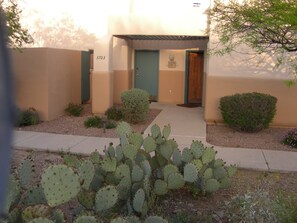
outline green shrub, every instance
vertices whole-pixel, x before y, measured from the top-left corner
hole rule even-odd
[[[112,106],[112,107],[108,109],[105,113],[105,116],[106,114],[108,120],[113,120],[118,121],[123,119],[123,113],[121,108],[120,107]]]
[[[85,127],[88,128],[92,127],[95,128],[101,128],[103,127],[103,123],[100,117],[96,116],[92,116],[94,117],[89,117],[84,123]]]
[[[292,129],[294,130],[289,131],[285,137],[284,136],[283,143],[286,145],[290,146],[294,148],[297,148],[297,129]]]
[[[39,123],[39,117],[37,112],[34,108],[30,108],[26,110],[22,110],[18,109],[17,113],[17,117],[16,126],[20,126],[19,127],[23,126],[27,126],[34,125]]]
[[[122,93],[121,97],[122,105],[122,109],[124,116],[125,120],[131,123],[138,123],[146,120],[148,112],[149,112],[149,95],[146,91],[139,89],[132,89]]]
[[[80,104],[69,103],[67,108],[64,110],[66,111],[68,115],[74,116],[78,116],[76,117],[80,116],[83,110],[83,106]]]
[[[277,99],[271,95],[259,93],[253,92],[255,93],[251,93],[235,94],[236,95],[222,97],[220,100],[220,108],[221,112],[224,122],[232,128],[236,130],[248,132],[256,132],[268,127],[272,121],[276,112],[276,105]]]
[[[117,127],[117,123],[114,121],[110,120],[109,119],[105,125],[105,128],[108,129],[112,129]]]
[[[279,222],[284,223],[286,223],[297,222],[297,199],[296,195],[292,196],[288,195],[286,195],[282,192],[279,192],[274,200],[273,208],[273,212],[274,212]]]

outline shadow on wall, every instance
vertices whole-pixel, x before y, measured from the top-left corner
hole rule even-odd
[[[33,45],[28,45],[28,47],[49,47],[53,48],[74,49],[80,50],[87,49],[93,49],[95,43],[97,38],[94,34],[90,33],[85,29],[81,27],[76,26],[73,21],[70,17],[64,17],[58,20],[54,20],[49,23],[41,19],[36,20],[34,27],[30,28],[34,41]]]

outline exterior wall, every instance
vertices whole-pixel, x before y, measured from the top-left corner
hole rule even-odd
[[[219,108],[219,102],[220,98],[227,95],[231,95],[236,93],[255,92],[266,93],[276,97],[278,99],[277,106],[277,112],[272,124],[272,126],[290,126],[297,127],[297,118],[296,114],[297,108],[296,98],[297,92],[297,85],[290,88],[286,86],[282,80],[278,79],[274,79],[250,77],[243,77],[239,76],[235,77],[221,76],[208,76],[207,80],[206,93],[205,120],[209,123],[216,121],[217,122],[222,122],[222,119]]]
[[[30,48],[28,49],[24,49],[22,53],[16,51],[12,51],[13,65],[15,75],[16,93],[16,104],[21,108],[26,109],[33,106],[40,114],[40,119],[45,121],[54,119],[62,115],[69,102],[80,103],[81,97],[81,51],[76,51],[55,49],[43,48]]]
[[[130,89],[131,87],[131,85],[132,71],[124,70],[114,70],[113,85],[114,89],[113,94],[113,103],[116,104],[120,104],[121,102],[121,94],[122,92]]]

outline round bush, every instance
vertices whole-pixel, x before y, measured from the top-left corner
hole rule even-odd
[[[125,120],[131,123],[137,123],[145,121],[147,117],[147,115],[149,111],[149,95],[146,91],[139,89],[135,88],[124,92],[121,94],[122,108],[123,113]]]
[[[294,130],[290,130],[284,138],[283,141],[284,144],[290,146],[294,148],[297,148],[297,129],[292,129]]]
[[[220,108],[221,112],[224,122],[232,128],[236,130],[248,132],[256,132],[269,127],[269,125],[272,121],[276,112],[276,107],[277,99],[271,95],[259,93],[253,92],[255,93],[251,93],[235,94],[236,95],[222,97],[220,100]]]
[[[103,126],[102,119],[100,117],[96,116],[94,116],[87,118],[87,119],[84,123],[85,127],[88,128],[102,128]]]
[[[123,119],[123,113],[121,108],[120,107],[112,106],[112,107],[108,109],[105,113],[105,116],[106,114],[108,120],[113,120],[118,121]]]
[[[34,108],[30,107],[32,108],[26,109],[28,110],[23,110],[17,109],[17,118],[16,123],[15,125],[19,127],[23,126],[27,126],[34,125],[39,123],[39,116],[37,112]]]

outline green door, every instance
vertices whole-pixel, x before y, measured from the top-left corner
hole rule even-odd
[[[88,51],[82,51],[81,54],[81,92],[81,101],[84,102],[88,101],[90,98],[90,52]]]
[[[139,88],[147,91],[153,99],[157,100],[158,96],[158,87],[159,65],[159,51],[148,51],[139,50],[135,51],[135,59],[134,76],[135,80],[134,84],[135,88]]]

